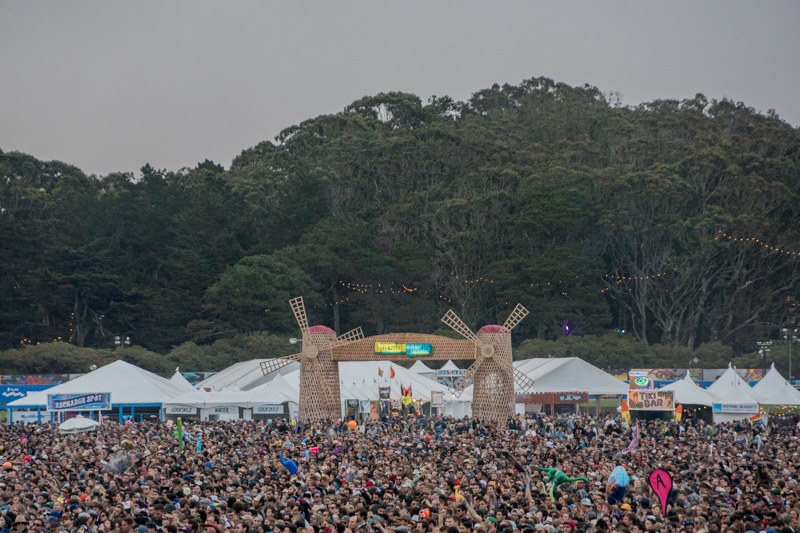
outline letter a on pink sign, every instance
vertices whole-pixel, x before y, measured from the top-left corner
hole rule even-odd
[[[666,508],[668,497],[673,485],[673,482],[669,473],[662,469],[657,469],[650,474],[649,479],[649,484],[660,500],[662,514],[666,514],[667,509]]]

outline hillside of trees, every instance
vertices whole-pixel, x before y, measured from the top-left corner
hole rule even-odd
[[[285,339],[299,334],[287,300],[303,294],[311,322],[329,325],[341,333],[360,325],[366,334],[408,331],[432,332],[443,327],[439,319],[451,307],[473,328],[503,321],[519,301],[531,311],[513,335],[521,353],[538,354],[585,346],[576,352],[600,366],[685,366],[696,356],[706,368],[739,358],[751,362],[756,340],[781,339],[780,328],[797,326],[800,283],[800,131],[777,117],[728,100],[659,100],[633,107],[623,106],[593,86],[571,87],[543,77],[477,91],[466,103],[435,96],[425,103],[412,94],[392,93],[358,99],[338,114],[321,116],[287,128],[275,139],[244,150],[227,169],[210,161],[172,173],[145,165],[140,172],[90,176],[68,163],[42,161],[20,152],[0,152],[0,323],[0,373],[68,371],[71,360],[115,358],[114,336],[130,336],[146,366],[156,371],[180,363],[185,370],[216,370],[243,357],[283,355],[294,351]],[[776,342],[771,357],[784,353],[786,347]]]

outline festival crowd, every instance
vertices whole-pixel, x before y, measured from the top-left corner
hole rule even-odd
[[[709,424],[699,420],[641,422],[637,447],[630,451],[634,428],[625,427],[618,417],[578,415],[555,417],[541,415],[494,424],[472,419],[412,416],[353,424],[346,422],[293,425],[287,421],[185,422],[182,452],[175,426],[164,423],[105,423],[96,432],[62,435],[56,425],[0,426],[0,533],[78,532],[163,533],[626,533],[798,533],[798,426],[751,426],[748,422]],[[664,510],[648,483],[648,475],[660,468],[670,473],[673,484]],[[612,499],[608,479],[617,466],[624,467],[631,481],[618,500]],[[554,487],[550,473],[560,475]]]

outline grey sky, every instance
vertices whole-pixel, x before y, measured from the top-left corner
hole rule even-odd
[[[0,1],[0,148],[73,163],[89,173],[136,170],[145,164],[176,170],[209,158],[227,167],[239,152],[307,118],[338,111],[360,97],[386,91],[413,92],[425,100],[433,94],[463,99],[493,83],[517,83],[532,76],[545,76],[574,85],[589,83],[605,91],[620,91],[626,105],[659,98],[687,98],[700,91],[712,99],[727,96],[765,112],[772,107],[789,123],[800,125],[800,2],[711,1],[665,2],[545,2],[459,1],[345,2],[51,1]]]

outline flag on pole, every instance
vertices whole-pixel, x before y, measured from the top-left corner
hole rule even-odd
[[[623,454],[624,453],[632,452],[636,450],[639,444],[640,438],[640,427],[638,419],[637,422],[633,430],[633,434],[631,442],[628,447],[623,450]]]
[[[395,378],[395,371],[393,367],[390,367],[390,378],[393,379]]]
[[[749,418],[750,422],[753,424],[761,424],[762,422],[762,418],[761,414],[757,414],[750,417]]]
[[[384,373],[382,369],[381,370],[379,366],[378,371],[379,377],[383,377]]]

